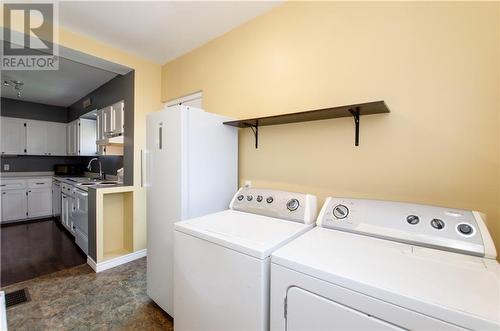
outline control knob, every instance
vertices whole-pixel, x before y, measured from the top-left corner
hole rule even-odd
[[[273,196],[272,198],[271,196],[267,198],[266,201],[268,203],[272,203],[274,201]]]
[[[286,205],[288,210],[290,211],[294,211],[298,209],[299,205],[300,205],[298,200],[294,198],[288,201]]]
[[[252,201],[253,200],[253,196],[249,195],[247,195],[246,199],[247,197],[247,201]]]
[[[258,201],[256,202],[261,202],[263,199],[264,198],[260,195],[258,195],[256,200]]]
[[[340,204],[338,205],[336,205],[333,209],[333,214],[335,218],[339,219],[343,219],[347,217],[349,213],[349,210],[347,206]]]
[[[444,228],[445,226],[445,222],[440,219],[432,219],[431,222],[431,226],[436,229],[440,230]]]
[[[242,201],[244,197],[243,195],[240,195],[236,198],[240,201]]]
[[[409,224],[415,225],[419,223],[419,217],[416,215],[408,215],[406,219]]]
[[[472,234],[473,230],[472,226],[468,225],[470,224],[462,223],[457,226],[458,231],[463,234],[465,235],[469,235]]]

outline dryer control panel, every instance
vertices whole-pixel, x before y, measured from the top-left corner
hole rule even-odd
[[[265,189],[260,189],[243,187],[236,193],[231,202],[230,209],[283,219],[308,224],[316,222],[317,208],[317,200],[316,196],[307,194]]]
[[[385,239],[460,253],[491,258],[496,258],[496,252],[493,242],[480,213],[476,212],[457,209],[397,202],[360,199],[338,198],[331,197],[326,200],[318,217],[317,225],[326,228],[351,232]]]

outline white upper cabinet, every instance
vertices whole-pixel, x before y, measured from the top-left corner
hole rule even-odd
[[[123,134],[124,130],[124,103],[125,102],[121,101],[117,103],[116,103],[111,106],[112,110],[111,109],[112,121],[112,135],[118,135]]]
[[[100,110],[99,112],[101,112],[103,117],[103,132],[102,136],[105,137],[111,135],[112,131],[112,108],[113,107],[109,106]]]
[[[104,115],[102,111],[98,111],[96,115],[96,134],[97,140],[98,142],[104,139]]]
[[[120,101],[110,106],[104,108],[98,111],[98,117],[101,116],[102,125],[99,126],[102,131],[98,136],[103,137],[99,140],[109,137],[116,136],[123,134],[124,128],[124,102]]]
[[[25,154],[26,150],[26,125],[25,127],[26,120],[17,118],[1,117],[0,120],[0,144],[1,154],[11,154],[16,155],[21,154]]]
[[[67,154],[70,155],[78,155],[77,133],[78,127],[78,119],[67,124]]]
[[[96,143],[97,137],[96,120],[88,119],[79,119],[78,128],[78,132],[77,136],[79,151],[79,155],[86,155],[91,156],[97,154],[97,147]]]
[[[26,120],[27,126],[27,142],[26,153],[29,155],[47,155],[47,131],[46,122],[40,121],[30,120]]]
[[[68,148],[68,155],[80,155],[91,156],[97,154],[97,148],[96,141],[97,139],[96,120],[86,119],[81,118],[72,122],[68,124],[67,134]]]
[[[66,155],[66,124],[64,123],[47,122],[47,151],[49,155],[59,155],[61,156]]]
[[[66,124],[62,123],[51,122],[31,120],[26,120],[27,126],[26,130],[27,134],[26,145],[26,154],[31,155],[66,155]]]

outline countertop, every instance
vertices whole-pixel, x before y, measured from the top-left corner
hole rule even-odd
[[[54,172],[2,172],[0,175],[0,179],[27,179],[37,177],[37,178],[44,177],[49,177],[60,182],[68,184],[88,192],[88,187],[98,190],[116,189],[114,190],[107,190],[110,192],[123,190],[124,191],[129,191],[134,187],[127,185],[122,184],[104,185],[86,186],[82,185],[78,185],[78,183],[70,179],[81,178],[83,182],[85,178],[86,179],[93,178],[93,173],[86,173],[87,176],[64,177],[58,176],[54,176]],[[116,176],[106,175],[107,179],[102,181],[116,181]]]
[[[55,173],[51,171],[46,171],[48,172],[1,172],[0,174],[0,178],[17,178],[22,179],[26,178],[39,177],[52,177]]]
[[[84,182],[88,182],[85,180],[90,178],[88,177],[65,177],[53,176],[54,180],[74,186],[79,189],[86,191],[90,188],[98,190],[109,188],[125,187],[125,185],[120,183],[115,184],[111,185],[100,185],[98,184],[90,186],[80,185],[78,184]],[[81,182],[76,181],[74,180],[78,178],[81,178]],[[104,182],[108,181],[112,181],[111,179],[107,179],[105,180],[101,180]]]

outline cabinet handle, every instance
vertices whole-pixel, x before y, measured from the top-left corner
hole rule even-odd
[[[7,192],[2,192],[3,195],[7,194],[5,193]]]
[[[112,108],[111,115],[111,132],[114,132],[116,130],[115,125],[115,109]]]
[[[36,185],[42,185],[46,183],[41,182],[37,182]]]
[[[7,184],[1,184],[0,186],[3,187],[7,186],[5,185]]]

